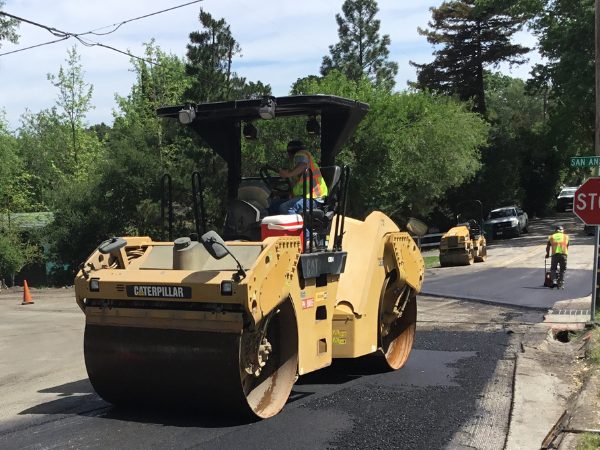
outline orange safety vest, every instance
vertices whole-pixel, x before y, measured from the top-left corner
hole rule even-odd
[[[295,153],[294,158],[299,155],[306,157],[309,161],[308,167],[312,170],[313,175],[312,192],[313,198],[317,199],[326,196],[328,193],[327,187],[324,179],[318,166],[314,163],[312,155],[306,151],[302,150]],[[292,177],[293,191],[293,197],[302,197],[304,191],[303,173]],[[310,191],[307,190],[307,198],[310,197]],[[308,176],[307,178],[307,183],[310,183]]]
[[[549,241],[552,247],[553,254],[561,254],[568,255],[568,249],[569,239],[568,235],[558,232],[549,237]]]

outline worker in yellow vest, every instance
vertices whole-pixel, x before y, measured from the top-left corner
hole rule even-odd
[[[288,142],[287,149],[288,157],[291,163],[291,169],[282,169],[278,172],[281,178],[290,178],[292,187],[292,200],[273,200],[269,209],[271,213],[288,214],[294,214],[301,213],[303,209],[303,195],[304,187],[303,174],[306,168],[311,168],[313,175],[313,182],[311,187],[310,181],[307,177],[307,198],[310,197],[310,192],[312,189],[313,203],[313,209],[321,206],[328,192],[327,187],[319,168],[314,162],[312,155],[304,149],[304,144],[300,141],[297,140]],[[307,200],[307,209],[309,206],[309,201]]]
[[[569,236],[564,233],[563,227],[559,225],[555,229],[555,233],[549,237],[546,249],[546,258],[550,258],[550,250],[552,250],[551,269],[551,274],[553,286],[557,286],[560,289],[564,289],[564,274],[566,270],[569,242]],[[557,266],[560,266],[558,278],[556,277]]]

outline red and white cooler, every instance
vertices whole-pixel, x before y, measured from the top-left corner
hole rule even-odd
[[[288,215],[280,215],[268,216],[261,220],[261,237],[263,241],[266,237],[280,236],[295,236],[302,237],[303,217],[297,214]]]

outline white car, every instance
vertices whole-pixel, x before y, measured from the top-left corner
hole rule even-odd
[[[484,227],[492,230],[494,239],[495,238],[521,236],[521,232],[528,232],[528,215],[518,206],[515,205],[511,206],[494,209],[490,212],[487,219],[484,223]]]

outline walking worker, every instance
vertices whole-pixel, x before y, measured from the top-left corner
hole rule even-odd
[[[307,198],[309,198],[311,189],[313,198],[313,208],[317,207],[323,204],[324,197],[328,194],[327,186],[319,168],[314,162],[312,155],[304,149],[303,141],[295,140],[289,142],[287,146],[287,152],[292,168],[288,170],[282,168],[279,172],[280,178],[290,178],[292,186],[292,199],[280,201],[276,200],[272,202],[270,210],[276,213],[277,211],[281,214],[294,214],[301,213],[303,209],[303,199],[304,185],[303,174],[306,168],[311,168],[313,175],[313,182],[312,186],[309,185],[310,181],[307,176]],[[306,207],[310,207],[309,200]]]
[[[559,289],[564,289],[564,274],[566,270],[569,242],[569,236],[565,234],[562,226],[558,225],[555,229],[555,233],[550,236],[546,247],[546,258],[550,258],[550,249],[552,249],[551,270],[551,274],[553,286],[558,286]],[[558,278],[556,274],[557,266],[560,266]]]

